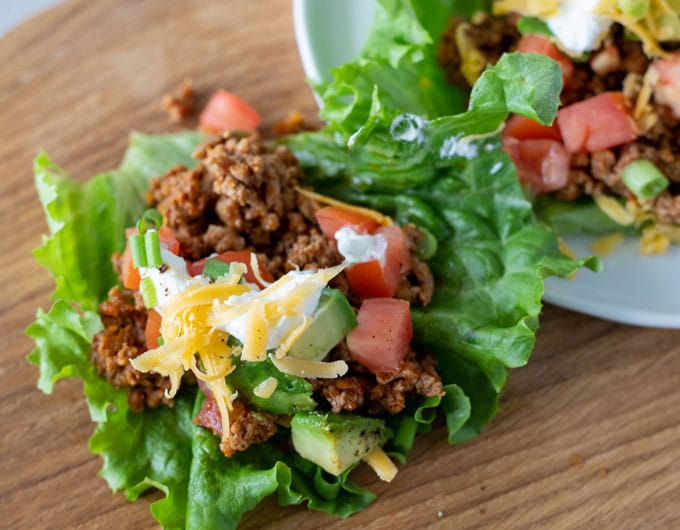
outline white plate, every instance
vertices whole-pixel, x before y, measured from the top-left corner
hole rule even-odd
[[[680,329],[680,247],[672,247],[667,254],[656,256],[642,256],[639,251],[639,241],[629,237],[613,254],[603,259],[605,270],[596,274],[586,270],[581,271],[571,280],[551,278],[546,281],[545,301],[568,309],[627,324]],[[374,0],[293,0],[293,11],[296,37],[303,66],[308,77],[315,81],[322,80],[330,69],[354,58],[361,48],[371,24],[374,11]],[[568,246],[580,256],[591,255],[590,245],[598,238],[585,236],[566,237]]]

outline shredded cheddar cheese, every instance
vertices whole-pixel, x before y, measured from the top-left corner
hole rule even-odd
[[[270,358],[275,367],[280,371],[287,374],[308,378],[335,378],[340,377],[346,374],[348,370],[348,366],[346,362],[341,360],[331,362],[313,361],[288,357],[277,359],[275,355]]]
[[[273,377],[268,377],[254,388],[253,391],[254,395],[260,398],[265,399],[270,398],[275,391],[278,385],[277,379]]]
[[[471,27],[469,23],[462,23],[457,26],[454,37],[458,49],[462,60],[460,70],[467,82],[472,86],[481,74],[487,64],[486,60],[484,56],[468,36],[468,31]]]
[[[360,214],[373,219],[380,224],[386,226],[390,226],[394,224],[392,219],[373,209],[352,205],[312,191],[297,186],[296,191],[302,195],[326,205],[340,207]]]
[[[553,16],[559,12],[559,4],[557,0],[500,0],[493,3],[492,13],[495,15],[502,15],[512,13],[518,13],[525,16],[532,16],[542,18]]]
[[[334,378],[345,374],[348,368],[344,361],[314,362],[284,357],[288,351],[309,326],[321,292],[328,282],[345,268],[344,264],[314,272],[292,271],[271,284],[262,279],[254,253],[250,264],[256,278],[265,288],[261,290],[256,284],[239,283],[247,268],[239,263],[230,268],[230,272],[213,283],[192,285],[170,299],[163,312],[161,326],[162,345],[143,354],[131,361],[134,368],[142,372],[153,371],[169,378],[171,385],[167,393],[170,398],[178,392],[183,374],[189,371],[206,384],[216,401],[220,414],[222,426],[222,443],[230,435],[229,412],[238,394],[227,386],[225,377],[236,368],[231,359],[237,355],[244,361],[259,362],[266,360],[269,351],[274,350],[271,361],[281,372],[308,377]],[[256,395],[268,399],[276,389],[277,379],[270,377],[254,389]],[[243,345],[230,347],[227,342],[230,335],[237,337]]]
[[[374,470],[380,479],[387,482],[391,482],[396,475],[398,471],[396,466],[385,452],[379,446],[370,452],[365,458],[365,462]]]
[[[621,233],[614,233],[599,239],[591,244],[591,251],[597,255],[604,257],[612,254],[616,249],[625,239],[624,235]]]

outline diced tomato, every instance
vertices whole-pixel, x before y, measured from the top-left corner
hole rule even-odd
[[[396,225],[392,225],[390,226],[380,226],[375,232],[376,234],[380,234],[386,239],[388,247],[393,247],[398,257],[400,265],[400,272],[406,272],[412,268],[412,258],[407,239],[400,227]]]
[[[504,137],[509,136],[520,140],[531,139],[549,139],[559,141],[563,140],[562,139],[556,120],[551,126],[545,126],[530,118],[519,115],[512,115],[505,124],[502,135]]]
[[[121,278],[123,286],[127,289],[138,290],[140,286],[141,278],[138,269],[134,267],[129,246],[128,243],[121,257]]]
[[[158,339],[161,335],[161,315],[151,308],[148,313],[145,331],[146,343],[149,350],[159,347]]]
[[[547,36],[535,34],[529,34],[521,37],[517,50],[522,53],[536,53],[545,55],[557,61],[562,71],[564,85],[566,85],[573,75],[574,69],[573,63],[568,56],[561,52]]]
[[[654,98],[658,103],[669,106],[676,117],[680,117],[680,52],[677,52],[669,58],[655,60],[652,66],[657,76],[658,80],[654,87]]]
[[[261,119],[259,113],[242,99],[223,89],[218,89],[212,96],[201,113],[199,119],[199,124],[201,129],[206,132],[216,134],[226,130],[242,130],[252,132],[256,130],[260,123]]]
[[[408,351],[413,334],[409,303],[403,300],[387,298],[376,298],[364,300],[357,315],[358,326],[347,335],[347,344],[351,357],[374,373],[394,373],[398,371]]]
[[[162,226],[158,231],[160,242],[165,245],[170,252],[176,255],[179,255],[180,247],[180,243],[176,237],[175,237],[170,228],[166,226]]]
[[[633,141],[637,136],[636,127],[629,113],[624,95],[620,92],[605,92],[598,95],[562,108],[558,111],[557,122],[567,150],[573,153],[583,151],[593,152],[613,147]]]
[[[249,251],[228,251],[213,257],[225,263],[231,263],[236,262],[245,264],[247,267],[247,271],[244,276],[247,282],[259,284],[262,287],[266,287],[258,282],[251,268],[250,262],[252,253]],[[213,258],[204,258],[187,265],[188,273],[192,276],[196,276],[202,273],[207,261]],[[259,270],[263,280],[267,282],[273,282],[273,278],[271,274],[267,269],[262,259],[258,257]]]
[[[129,246],[129,237],[138,233],[137,228],[133,227],[125,230],[127,245],[121,257],[121,274],[123,286],[128,289],[138,290],[141,280],[138,269],[134,267]],[[178,254],[180,249],[180,244],[170,229],[163,225],[158,231],[160,242],[166,246],[171,253]]]
[[[383,235],[387,242],[383,264],[378,259],[358,264],[346,269],[345,273],[351,288],[360,298],[393,297],[397,292],[401,279],[401,272],[411,268],[411,257],[405,236],[398,226],[382,226],[374,233]]]
[[[319,209],[315,213],[316,218],[324,235],[329,239],[335,240],[334,235],[336,231],[345,226],[350,226],[356,233],[373,233],[380,225],[376,220],[353,210],[335,206],[330,206]]]
[[[548,139],[536,139],[518,140],[514,138],[505,138],[504,143],[504,148],[512,158],[517,170],[520,182],[528,183],[536,194],[547,193],[561,189],[567,184],[570,164],[570,155],[561,142]]]

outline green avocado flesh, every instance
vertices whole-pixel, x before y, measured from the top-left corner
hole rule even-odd
[[[312,323],[291,348],[288,354],[293,357],[313,361],[321,361],[334,346],[338,344],[357,323],[354,311],[345,297],[341,292],[335,289],[325,288],[321,294],[318,306],[312,317]]]
[[[303,412],[295,415],[291,422],[291,431],[294,448],[302,456],[318,465],[330,474],[339,475],[348,468],[362,460],[372,450],[383,445],[387,438],[387,431],[384,421],[379,419],[343,414],[311,412]]]

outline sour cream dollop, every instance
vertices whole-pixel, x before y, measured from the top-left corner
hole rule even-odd
[[[387,240],[380,234],[371,235],[358,233],[348,226],[345,226],[334,233],[338,250],[348,263],[354,264],[377,260],[384,265],[385,254],[387,247]]]
[[[603,33],[609,29],[613,22],[611,19],[596,14],[595,11],[602,0],[558,0],[559,10],[557,14],[551,17],[547,17],[545,21],[550,29],[561,44],[564,50],[574,55],[578,55],[593,50],[598,46]]]

